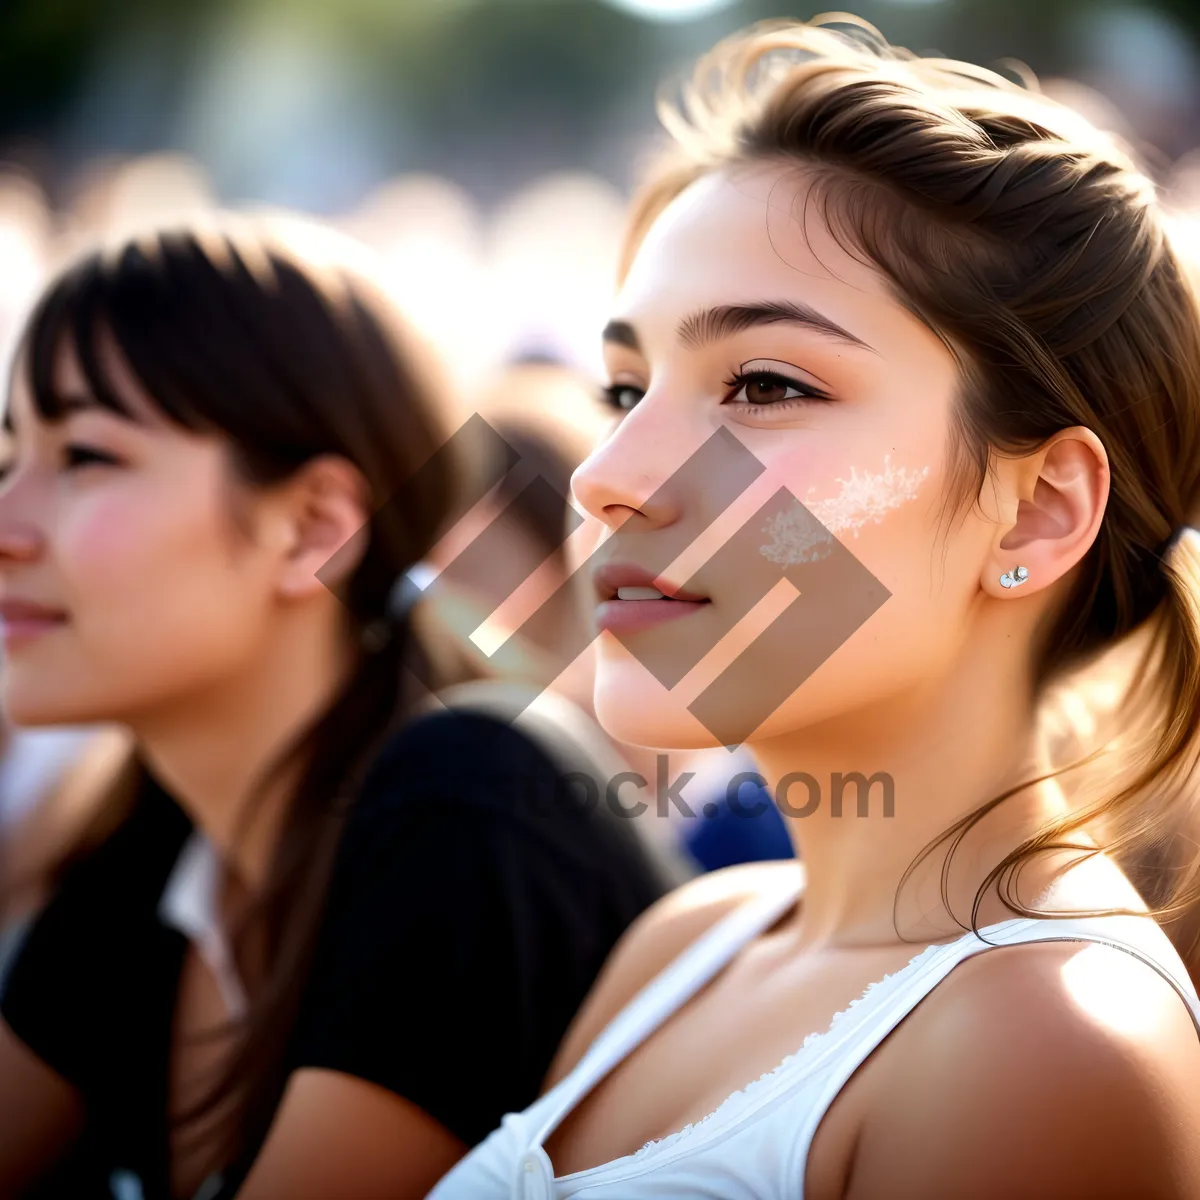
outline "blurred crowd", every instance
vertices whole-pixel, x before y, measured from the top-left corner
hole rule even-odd
[[[569,172],[542,177],[513,195],[501,208],[486,211],[466,190],[446,179],[422,174],[400,176],[373,189],[356,208],[324,222],[362,242],[374,255],[377,273],[407,316],[438,348],[464,385],[478,386],[499,363],[527,357],[549,358],[591,374],[598,370],[598,330],[612,286],[616,247],[623,225],[624,197],[611,185],[594,175]],[[89,162],[64,189],[64,203],[53,208],[36,181],[17,167],[0,163],[0,251],[5,267],[0,284],[0,339],[6,344],[41,283],[55,267],[92,242],[110,242],[149,226],[192,220],[221,207],[210,180],[198,163],[176,153]],[[271,205],[237,205],[247,213],[271,214]]]

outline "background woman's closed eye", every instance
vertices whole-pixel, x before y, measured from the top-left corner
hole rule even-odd
[[[121,465],[121,460],[108,452],[90,446],[79,444],[70,444],[63,448],[63,465],[65,471],[78,472],[86,468],[101,467],[116,467]]]

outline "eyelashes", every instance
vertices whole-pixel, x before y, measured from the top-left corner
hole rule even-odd
[[[746,411],[780,411],[817,402],[830,403],[834,398],[813,386],[774,370],[737,371],[722,383],[727,391],[723,403]],[[614,383],[601,390],[601,402],[621,414],[637,406],[646,391],[632,383]]]
[[[731,392],[725,402],[752,409],[769,409],[777,411],[816,401],[828,402],[831,398],[825,393],[811,386],[777,371],[767,370],[740,371],[724,382]],[[744,393],[745,399],[738,399]]]
[[[61,464],[64,470],[74,470],[90,466],[119,466],[119,460],[114,456],[90,446],[79,443],[72,443],[63,447]]]

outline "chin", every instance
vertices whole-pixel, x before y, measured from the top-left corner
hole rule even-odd
[[[689,712],[681,696],[675,696],[635,659],[625,657],[616,661],[606,660],[597,665],[594,698],[594,710],[598,721],[609,736],[620,742],[652,749],[695,750],[710,748],[722,744],[706,727]]]
[[[0,706],[6,719],[14,725],[21,727],[61,726],[93,723],[96,718],[85,708],[67,704],[52,696],[28,694],[21,689],[0,690]]]
[[[105,702],[105,697],[96,695],[80,680],[54,679],[55,672],[47,670],[36,671],[6,663],[0,676],[0,705],[7,720],[17,726],[28,727],[89,725],[117,720],[113,704]]]

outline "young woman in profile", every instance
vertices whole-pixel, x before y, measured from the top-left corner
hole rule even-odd
[[[417,642],[415,615],[388,616],[398,580],[427,554],[458,503],[458,478],[437,373],[343,246],[273,228],[218,222],[211,228],[157,233],[86,258],[51,285],[32,315],[17,355],[5,422],[10,445],[0,492],[0,586],[6,709],[19,724],[118,722],[134,735],[139,765],[127,816],[96,851],[74,867],[23,943],[0,1008],[0,1194],[264,1198],[419,1196],[509,1109],[533,1100],[566,1027],[620,933],[663,889],[632,833],[564,801],[561,771],[549,752],[497,718],[449,710],[417,713],[436,674],[435,647]]]
[[[1200,546],[1189,524],[1200,500],[1200,316],[1150,184],[1119,149],[1068,111],[983,69],[894,52],[872,30],[789,24],[753,29],[703,60],[674,129],[678,152],[641,198],[606,348],[613,401],[626,415],[575,476],[576,496],[609,533],[597,556],[598,716],[614,736],[665,746],[748,742],[785,812],[802,864],[752,865],[701,879],[661,902],[626,935],[569,1035],[541,1100],[507,1120],[431,1193],[435,1200],[517,1197],[991,1200],[1200,1196],[1200,1006],[1177,954],[1113,859],[1157,832],[1193,759],[1200,712]],[[1147,635],[1145,670],[1134,675],[1119,755],[1056,777],[1043,770],[1038,707],[1044,692],[1137,631]],[[836,811],[836,785],[852,772],[890,777],[891,807]]]

